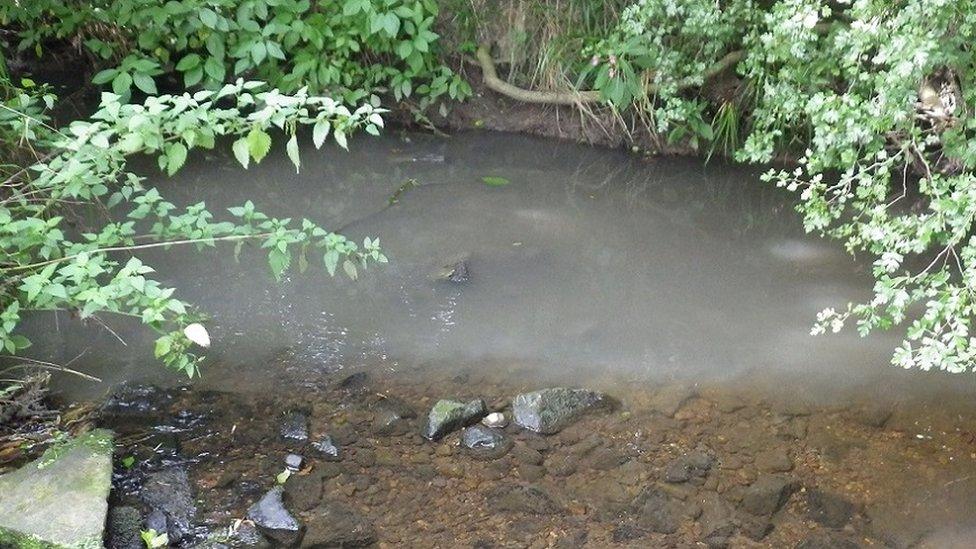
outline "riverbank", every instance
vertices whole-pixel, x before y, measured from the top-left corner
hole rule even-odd
[[[99,424],[119,432],[113,507],[167,524],[171,538],[185,545],[260,547],[265,536],[290,544],[305,535],[302,547],[345,540],[346,546],[509,547],[962,547],[974,523],[970,505],[976,492],[971,472],[976,454],[973,413],[945,417],[919,406],[845,405],[818,407],[795,401],[777,401],[720,386],[671,385],[612,395],[617,406],[582,416],[555,435],[539,435],[512,423],[511,397],[530,388],[505,383],[490,374],[443,377],[444,372],[412,369],[405,375],[370,367],[302,381],[302,386],[278,387],[274,394],[213,392],[191,387],[168,390],[125,387],[103,406]],[[509,426],[493,431],[506,442],[488,450],[465,448],[460,428],[435,442],[420,437],[430,409],[439,399],[480,399],[508,418]],[[294,518],[295,528],[273,528],[266,513]],[[302,459],[288,479],[281,478],[290,455]],[[265,499],[283,479],[283,500]],[[264,500],[263,516],[253,505]]]

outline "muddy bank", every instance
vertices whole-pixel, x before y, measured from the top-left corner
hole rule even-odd
[[[975,523],[976,413],[959,411],[949,418],[927,413],[923,407],[859,405],[820,408],[723,389],[680,385],[613,395],[614,404],[576,417],[555,434],[541,435],[512,422],[512,396],[527,389],[473,374],[425,379],[368,369],[338,373],[269,393],[236,394],[189,388],[166,390],[127,387],[104,407],[100,424],[120,432],[112,507],[129,521],[116,521],[112,535],[125,540],[124,524],[154,525],[183,546],[250,546],[507,547],[962,547]],[[487,410],[506,413],[505,428],[456,429],[434,442],[422,436],[431,408],[444,397],[464,402],[484,398]]]

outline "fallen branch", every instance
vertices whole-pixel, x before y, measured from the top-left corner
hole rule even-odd
[[[574,105],[601,102],[601,93],[596,90],[551,91],[527,90],[509,83],[499,77],[493,60],[490,54],[489,45],[481,44],[475,52],[477,63],[481,68],[484,85],[495,92],[516,100],[528,103],[563,105]],[[740,50],[729,53],[704,71],[701,81],[707,81],[733,66],[744,58],[745,52]],[[686,89],[699,85],[699,78],[685,78],[677,83],[678,89]],[[653,95],[659,91],[659,85],[651,83],[644,87],[647,95]]]

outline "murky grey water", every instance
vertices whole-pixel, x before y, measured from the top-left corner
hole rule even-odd
[[[501,375],[535,375],[579,384],[630,385],[675,379],[742,379],[775,387],[785,378],[826,396],[896,383],[912,375],[888,367],[889,353],[898,339],[889,334],[863,339],[850,331],[816,339],[808,334],[817,310],[867,296],[869,280],[839,245],[804,236],[785,196],[757,181],[756,172],[722,164],[680,159],[638,160],[622,153],[510,135],[471,133],[444,140],[414,133],[356,140],[347,154],[331,147],[320,153],[306,146],[300,175],[281,153],[244,172],[224,154],[192,162],[175,181],[161,182],[163,193],[180,206],[203,199],[214,212],[252,199],[269,214],[314,220],[356,238],[378,236],[392,263],[371,270],[357,282],[325,276],[319,259],[312,259],[313,268],[275,284],[257,250],[246,250],[237,264],[229,247],[198,253],[186,249],[144,255],[168,284],[213,316],[208,324],[214,341],[203,384],[248,389],[288,376],[295,379],[366,362],[393,369],[407,369],[426,362],[453,368],[498,368]],[[113,322],[125,345],[96,323],[84,328],[62,317],[41,353],[63,362],[85,352],[73,365],[112,381],[161,375],[149,354],[152,334]],[[460,285],[431,279],[441,266],[463,255],[469,258],[470,280]],[[974,388],[969,377],[925,376],[918,386]],[[396,205],[387,207],[391,195],[409,178],[420,185],[404,193]],[[481,182],[484,176],[505,176],[511,183],[497,188]]]

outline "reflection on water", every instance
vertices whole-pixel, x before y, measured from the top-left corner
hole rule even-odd
[[[392,263],[369,271],[357,281],[331,279],[317,268],[273,282],[258,250],[245,250],[238,265],[230,252],[161,251],[143,256],[182,297],[198,304],[213,317],[208,324],[214,343],[203,383],[251,390],[281,378],[312,382],[318,374],[365,362],[393,370],[429,363],[459,369],[505,364],[528,366],[519,371],[574,383],[639,384],[678,379],[748,379],[753,383],[785,378],[840,391],[897,381],[909,375],[886,366],[896,338],[888,334],[861,340],[854,332],[813,339],[808,333],[816,311],[866,297],[870,281],[837,245],[805,237],[784,195],[757,182],[756,173],[718,163],[663,158],[646,161],[615,152],[509,135],[472,133],[443,139],[414,134],[355,140],[350,152],[305,150],[299,176],[282,153],[244,172],[226,155],[196,159],[175,180],[161,182],[163,193],[180,206],[203,199],[214,212],[250,199],[272,215],[310,218],[355,238],[378,236]],[[151,335],[136,327],[111,323],[127,346],[95,324],[85,327],[63,316],[38,352],[62,363],[87,350],[74,364],[109,380],[161,376],[149,353]],[[444,265],[458,257],[468,257],[469,281],[457,284],[435,278]],[[409,178],[418,182],[390,206],[390,197]],[[511,184],[493,188],[480,180],[488,175],[507,178]],[[922,385],[946,385],[945,376],[930,376]],[[951,383],[970,391],[972,380],[956,378]],[[50,316],[34,328],[51,332]]]

